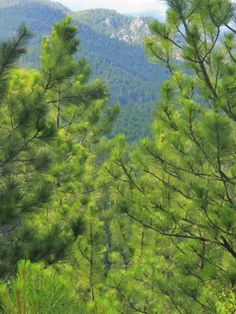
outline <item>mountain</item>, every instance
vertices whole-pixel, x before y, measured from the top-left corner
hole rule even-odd
[[[148,22],[148,19],[139,19],[119,14],[115,11],[103,10],[91,10],[74,13],[60,4],[54,2],[43,0],[9,0],[5,1],[0,0],[0,40],[10,37],[15,33],[19,25],[25,22],[35,35],[29,46],[29,54],[21,61],[23,66],[39,66],[38,57],[40,54],[40,43],[42,36],[49,34],[51,27],[56,20],[63,19],[67,14],[71,15],[79,27],[79,36],[81,44],[78,57],[83,55],[87,57],[88,61],[92,68],[92,73],[93,77],[99,77],[109,86],[111,103],[118,102],[121,104],[122,108],[120,116],[115,124],[113,133],[121,132],[126,134],[130,141],[135,140],[141,137],[149,134],[149,125],[152,116],[153,104],[158,95],[159,87],[162,82],[167,76],[166,70],[157,65],[150,64],[141,45],[139,44],[146,31],[146,26],[141,27],[137,27],[136,31],[130,32],[134,21],[143,21]],[[122,29],[133,40],[125,40],[119,35]]]
[[[78,12],[72,14],[72,17],[76,20],[81,24],[90,27],[94,31],[99,33],[104,34],[112,38],[127,42],[128,43],[141,43],[144,37],[149,34],[149,30],[148,25],[150,21],[150,17],[144,17],[138,16],[136,17],[125,15],[120,14],[115,11],[111,10],[101,9],[95,9],[93,10],[86,10]]]
[[[0,39],[2,40],[11,37],[16,31],[19,26],[24,22],[28,27],[35,35],[31,45],[35,44],[40,42],[41,38],[44,34],[49,34],[50,30],[52,26],[57,20],[62,19],[71,12],[67,8],[58,3],[44,0],[0,0]]]

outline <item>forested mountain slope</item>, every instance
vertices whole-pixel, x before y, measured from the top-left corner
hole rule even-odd
[[[148,25],[151,18],[138,16],[137,17],[119,14],[116,11],[103,9],[93,9],[91,10],[86,10],[73,13],[73,18],[83,25],[87,25],[96,32],[103,34],[105,34],[110,37],[129,43],[141,43],[144,37],[150,33]]]
[[[130,25],[136,20],[149,22],[147,18],[141,19],[133,18],[119,14],[113,11],[105,10],[94,10],[77,13],[70,12],[70,10],[59,4],[48,1],[27,0],[13,1],[0,1],[0,39],[4,39],[13,35],[16,31],[18,26],[25,22],[35,35],[31,41],[30,54],[22,60],[24,65],[31,66],[37,65],[38,57],[40,53],[39,44],[42,36],[48,34],[51,27],[55,21],[61,19],[67,14],[72,15],[79,26],[80,50],[80,55],[85,55],[92,67],[94,77],[100,76],[109,87],[110,95],[110,101],[114,103],[118,101],[122,106],[120,117],[114,127],[114,133],[121,132],[126,134],[130,140],[134,140],[140,137],[148,134],[149,130],[148,126],[151,119],[151,114],[154,100],[158,97],[158,92],[160,84],[166,77],[166,71],[158,65],[152,65],[149,63],[141,45],[127,43],[112,35],[108,20],[112,23],[116,23],[118,31],[124,29],[129,33]],[[141,38],[146,31],[146,23],[144,27],[136,30],[136,38]],[[101,18],[107,22],[107,25],[102,23],[97,26]]]

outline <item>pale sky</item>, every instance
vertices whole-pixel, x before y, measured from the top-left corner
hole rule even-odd
[[[163,0],[55,0],[53,1],[59,2],[63,4],[73,10],[81,10],[93,8],[102,8],[113,9],[121,13],[133,13],[143,11],[147,11],[152,10],[156,11],[160,14],[164,14],[165,10],[165,1]]]

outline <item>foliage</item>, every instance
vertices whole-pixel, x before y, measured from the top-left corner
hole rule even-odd
[[[34,313],[41,314],[39,313],[46,314],[53,313],[64,314],[65,312],[70,314],[77,313],[78,306],[75,293],[71,284],[70,280],[66,278],[65,273],[63,277],[61,275],[57,274],[55,270],[46,267],[42,264],[33,264],[28,261],[21,261],[18,265],[18,270],[16,278],[12,281],[10,289],[6,284],[2,284],[0,288],[0,294],[1,306],[4,313],[13,314],[17,313],[28,314]]]
[[[128,225],[136,225],[137,230],[144,230],[144,237],[140,236],[141,249],[144,253],[142,271],[132,275],[128,281],[132,288],[117,283],[117,295],[123,294],[122,301],[127,300],[130,311],[136,308],[141,312],[155,313],[155,311],[177,313],[217,313],[216,305],[219,292],[230,287],[235,291],[235,156],[235,100],[233,95],[235,86],[234,74],[235,70],[235,31],[232,19],[235,12],[231,2],[214,0],[202,1],[186,1],[170,0],[165,24],[153,20],[150,26],[153,35],[146,40],[146,49],[153,61],[160,62],[170,71],[170,79],[163,84],[152,128],[153,139],[144,139],[131,151],[122,140],[115,146],[111,161],[107,163],[107,169],[115,183],[114,202],[126,219]],[[135,298],[131,292],[136,282],[141,283],[144,291],[154,292],[154,306],[145,295]],[[139,231],[127,233],[126,242],[130,244]],[[136,265],[133,259],[136,253],[131,253],[128,272]],[[131,246],[131,252],[136,252],[137,246]],[[181,61],[177,65],[176,58]]]
[[[227,290],[221,293],[219,300],[216,305],[217,311],[217,313],[225,314],[229,314],[234,312],[236,307],[236,300],[235,293],[232,291],[228,290],[227,292]]]
[[[121,114],[119,119],[120,123],[115,123],[112,134],[125,133],[129,141],[137,140],[149,133],[149,122],[152,118],[153,106],[153,102],[158,96],[160,84],[167,78],[167,72],[164,68],[149,63],[145,54],[141,46],[137,45],[132,45],[114,38],[110,38],[110,26],[105,24],[102,29],[98,28],[97,23],[101,20],[114,19],[118,29],[125,28],[129,34],[130,23],[133,19],[124,15],[120,15],[108,10],[90,10],[83,13],[72,15],[75,23],[79,26],[79,35],[81,43],[78,55],[78,57],[85,55],[93,70],[92,75],[93,78],[100,77],[104,83],[108,86],[110,97],[110,104],[118,102],[121,104]],[[7,1],[7,7],[0,9],[0,28],[1,30],[0,39],[4,39],[13,36],[19,25],[25,22],[35,35],[30,42],[28,54],[21,59],[21,65],[28,68],[37,67],[41,67],[39,62],[41,37],[50,33],[51,26],[59,19],[63,19],[68,12],[63,8],[57,6],[49,1],[34,1],[30,0],[27,2],[21,2],[21,6]],[[134,34],[139,37],[141,30],[135,29]],[[145,121],[140,121],[140,110],[143,114]],[[144,19],[146,29],[149,20]],[[127,128],[126,118],[131,121]]]
[[[63,259],[67,254],[69,249],[83,230],[82,210],[77,210],[86,206],[78,196],[93,190],[93,178],[89,173],[95,171],[99,159],[96,155],[97,147],[103,136],[110,130],[112,122],[117,115],[118,107],[107,107],[107,94],[105,86],[98,80],[90,81],[90,69],[83,57],[78,62],[75,57],[79,42],[76,36],[77,29],[68,18],[63,21],[55,24],[50,37],[44,39],[42,44],[41,71],[14,70],[10,72],[8,81],[9,87],[5,96],[2,101],[2,127],[1,136],[2,150],[1,219],[1,228],[4,235],[1,239],[1,276],[13,272],[18,259],[29,258],[33,261],[44,260],[48,265]],[[16,51],[16,58],[18,51],[18,45]]]
[[[32,275],[42,272],[39,282],[49,280],[37,298],[41,301],[46,289],[50,290],[54,275],[59,288],[65,285],[65,293],[74,305],[74,292],[77,298],[76,311],[84,313],[187,313],[233,313],[235,306],[236,263],[235,221],[235,151],[236,120],[235,101],[235,6],[228,0],[169,0],[166,23],[154,21],[150,24],[151,35],[145,41],[145,49],[153,62],[160,63],[169,71],[169,79],[162,84],[150,135],[136,143],[128,144],[124,135],[108,136],[118,112],[117,106],[108,106],[108,92],[103,83],[91,76],[90,68],[84,58],[77,59],[79,43],[76,26],[67,18],[53,26],[51,34],[43,39],[39,70],[21,70],[13,68],[21,53],[25,52],[23,44],[14,48],[15,39],[3,44],[0,52],[1,60],[9,60],[2,76],[1,123],[0,135],[1,147],[1,198],[2,232],[0,261],[2,278],[13,280],[10,288],[2,286],[5,306],[13,304],[17,296],[15,286],[22,280],[21,269],[25,268]],[[128,131],[147,118],[147,112],[140,103],[138,123],[131,101],[125,109],[131,120],[124,116],[117,123],[123,124],[133,141],[136,132]],[[101,57],[101,66],[109,69],[112,53],[116,50],[118,66],[122,63],[122,44],[109,38],[108,53]],[[22,262],[17,279],[13,279],[17,262],[22,259],[37,263]],[[135,76],[141,70],[128,63],[124,66]],[[96,45],[106,44],[105,37],[97,33]],[[148,67],[139,76],[146,80]],[[129,47],[134,53],[126,59],[135,57],[136,47]],[[35,295],[32,289],[30,301],[34,301]],[[6,58],[13,48],[13,58]]]

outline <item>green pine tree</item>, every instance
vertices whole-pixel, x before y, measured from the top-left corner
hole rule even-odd
[[[235,287],[235,260],[236,256],[235,223],[236,196],[235,191],[235,154],[236,110],[234,93],[235,87],[235,30],[233,25],[234,7],[231,1],[209,0],[205,1],[177,0],[169,0],[165,24],[154,20],[150,26],[152,36],[146,39],[146,48],[153,62],[161,63],[169,69],[170,79],[163,84],[152,128],[153,139],[143,139],[132,153],[128,153],[123,143],[114,150],[112,160],[107,166],[109,172],[116,183],[117,192],[113,196],[127,219],[127,224],[135,224],[150,234],[144,243],[147,248],[144,252],[144,265],[138,275],[134,274],[128,281],[132,281],[131,288],[137,281],[141,282],[146,292],[149,286],[156,297],[154,307],[148,309],[147,298],[134,299],[131,289],[127,291],[127,285],[123,291],[123,300],[131,294],[130,311],[138,306],[139,311],[151,313],[216,313],[218,301],[228,288],[233,294]],[[151,260],[155,261],[155,265],[150,265]],[[137,251],[136,244],[133,251]]]
[[[14,250],[17,240],[9,235],[15,233],[25,216],[29,213],[39,210],[48,200],[50,196],[51,187],[51,183],[45,172],[50,166],[52,159],[49,148],[54,137],[55,133],[55,128],[49,113],[48,105],[43,97],[43,92],[37,88],[39,77],[35,70],[28,72],[16,69],[16,63],[21,55],[26,52],[25,44],[31,35],[23,25],[19,30],[16,37],[6,42],[1,43],[0,47],[1,107],[0,145],[1,145],[0,161],[1,175],[1,186],[0,190],[1,208],[0,212],[1,222],[1,235],[0,239],[1,245],[0,262],[1,276],[4,276],[6,272],[10,271],[11,246],[17,258],[18,251]]]
[[[71,22],[70,17],[55,24],[49,37],[44,38],[42,45],[41,70],[12,70],[8,90],[4,100],[13,112],[6,112],[6,117],[9,128],[13,128],[15,137],[2,137],[2,141],[9,150],[13,150],[12,154],[14,158],[15,151],[26,149],[17,159],[16,170],[11,165],[11,171],[16,173],[19,184],[24,183],[24,190],[20,190],[24,197],[22,201],[14,189],[16,184],[11,173],[6,173],[9,178],[10,191],[2,196],[5,206],[8,220],[11,206],[16,209],[15,225],[10,224],[6,237],[1,238],[5,248],[1,253],[2,274],[13,271],[19,259],[29,259],[33,262],[44,260],[47,265],[72,258],[71,250],[73,245],[85,227],[86,221],[83,217],[86,206],[85,196],[94,193],[97,189],[96,176],[99,166],[104,160],[106,153],[102,148],[108,145],[102,138],[109,131],[118,111],[118,106],[107,107],[107,92],[105,86],[98,80],[90,81],[90,68],[83,57],[77,62],[76,55],[78,48],[77,29]],[[18,208],[24,200],[25,215],[21,215]],[[13,164],[10,159],[8,166]]]

